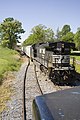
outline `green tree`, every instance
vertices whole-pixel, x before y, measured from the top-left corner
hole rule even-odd
[[[46,26],[40,24],[38,25],[33,28],[32,28],[30,36],[22,43],[25,45],[27,45],[41,42],[54,41],[54,33],[52,29],[46,27]]]
[[[62,29],[61,34],[62,36],[67,34],[67,33],[71,31],[70,25],[64,25]]]
[[[69,33],[65,33],[67,34],[62,36],[62,41],[69,42],[74,42],[74,36],[73,32],[67,32]]]
[[[18,21],[13,19],[14,18],[7,18],[4,20],[3,21],[0,25],[0,36],[1,44],[4,46],[6,46],[10,48],[10,49],[14,49],[17,44],[17,41],[18,43],[20,38],[21,40],[21,36],[18,34],[21,34],[25,32],[22,28],[22,23]]]
[[[77,30],[77,31],[74,37],[74,41],[76,45],[76,47],[79,51],[80,49],[80,26]]]
[[[29,45],[31,45],[37,43],[36,41],[37,39],[37,35],[35,34],[31,34],[23,43],[24,46]]]
[[[70,25],[64,25],[61,31],[60,32],[60,39],[63,41],[73,42],[74,35],[71,31]]]

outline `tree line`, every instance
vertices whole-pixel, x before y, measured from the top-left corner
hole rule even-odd
[[[27,39],[23,42],[23,45],[29,45],[41,42],[49,42],[47,41],[54,42],[59,41],[72,42],[76,44],[76,50],[80,50],[80,28],[77,28],[77,32],[75,33],[72,32],[71,29],[70,25],[64,25],[60,31],[59,28],[56,30],[56,35],[54,32],[51,28],[48,28],[44,25],[40,24],[32,28],[31,33]]]
[[[79,50],[80,50],[80,27],[78,27],[76,33],[73,33],[71,30],[71,29],[70,25],[64,25],[60,31],[58,27],[55,34],[54,31],[50,28],[48,28],[44,25],[40,24],[38,25],[33,27],[30,34],[23,43],[23,45],[30,45],[41,42],[48,42],[48,41],[52,42],[61,41],[72,42],[76,44],[76,49]],[[9,18],[4,19],[2,23],[0,23],[0,45],[4,46],[2,47],[7,47],[11,49],[16,49],[14,48],[18,45],[16,44],[20,42],[19,41],[21,38],[21,34],[25,32],[23,28],[22,27],[22,23],[17,20],[16,20],[13,18],[9,17]]]

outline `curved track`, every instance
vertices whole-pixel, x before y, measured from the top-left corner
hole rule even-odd
[[[42,95],[43,95],[43,92],[40,86],[37,75],[36,70],[36,65],[34,63],[34,66],[35,76],[39,89]]]
[[[36,96],[45,94],[58,91],[61,90],[68,89],[72,87],[75,87],[73,86],[63,86],[55,85],[44,73],[40,71],[38,67],[33,63],[35,62],[31,63],[33,62],[30,63],[30,59],[28,59],[28,64],[26,68],[24,79],[23,86],[23,120],[31,120],[32,118],[32,110],[31,106],[32,107],[31,105],[33,100]],[[30,64],[30,68],[29,66]],[[26,116],[27,114],[27,118]]]
[[[24,77],[23,84],[23,112],[22,110],[23,114],[23,120],[26,120],[26,108],[25,95],[25,87],[26,77],[29,65],[30,65],[30,60],[28,58],[28,65],[27,65]]]
[[[28,108],[31,106],[28,104],[32,104],[33,99],[37,96],[39,95],[43,95],[43,93],[38,81],[36,70],[36,66],[32,63],[30,65],[30,59],[28,59],[28,62],[25,72],[23,84],[23,105],[22,116],[23,120],[29,120],[33,116],[31,115],[32,113],[31,114],[32,110],[31,109],[33,108]],[[32,81],[32,77],[29,76],[33,76],[34,79]]]

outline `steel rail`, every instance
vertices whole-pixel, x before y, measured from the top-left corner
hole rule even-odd
[[[28,58],[28,64],[26,68],[24,77],[23,84],[23,106],[22,115],[22,119],[25,120],[26,120],[26,107],[25,94],[25,89],[26,77],[29,65],[30,65],[30,60]]]
[[[37,81],[38,86],[41,93],[43,96],[43,93],[38,80],[36,70],[36,65],[34,63],[34,65],[35,77]]]

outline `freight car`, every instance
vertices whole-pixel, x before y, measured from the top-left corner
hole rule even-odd
[[[71,60],[70,62],[70,55],[71,49],[75,49],[75,45],[74,43],[70,43],[61,41],[57,42],[51,42],[41,43],[35,44],[29,47],[29,46],[26,47],[26,51],[25,51],[27,55],[29,55],[29,57],[31,57],[35,62],[36,64],[37,62],[41,70],[45,72],[46,73],[48,73],[49,79],[50,77],[53,81],[55,80],[58,85],[58,83],[60,84],[67,83],[71,82],[74,78],[75,69],[74,62],[74,57],[72,60],[72,64],[70,64]],[[29,52],[30,54],[28,54]]]
[[[23,46],[21,50],[23,53],[24,54],[28,57],[31,57],[32,53],[32,46],[30,45],[28,46]]]

